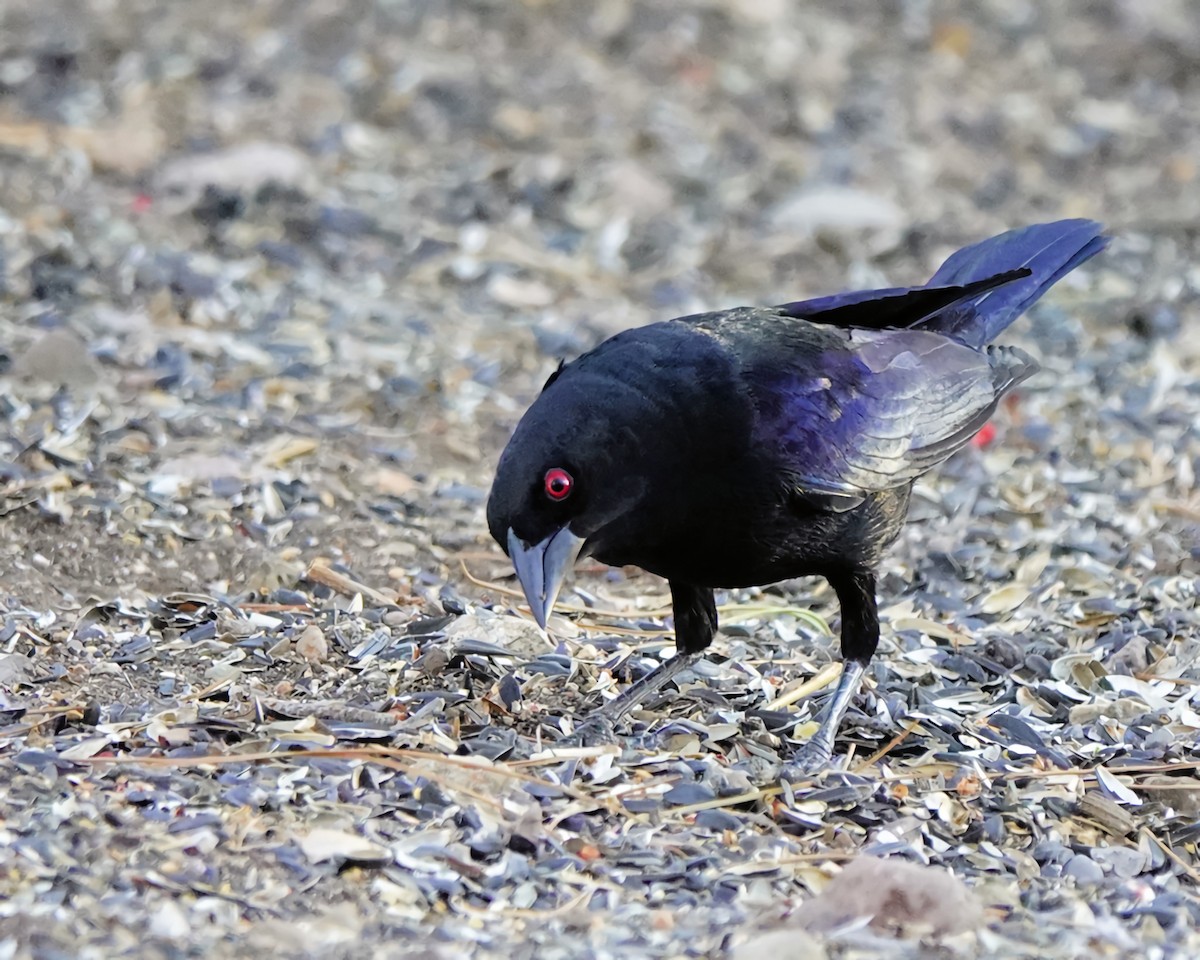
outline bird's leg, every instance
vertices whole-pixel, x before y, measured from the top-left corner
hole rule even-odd
[[[677,653],[672,659],[661,664],[649,673],[632,684],[622,693],[599,708],[578,727],[575,736],[583,742],[598,740],[611,742],[616,722],[700,658],[717,630],[717,614],[712,590],[671,581],[671,587],[676,633]]]
[[[826,769],[831,761],[835,739],[842,720],[854,695],[858,691],[863,674],[878,644],[879,625],[874,576],[870,571],[858,570],[845,575],[828,577],[838,596],[842,622],[841,633],[841,647],[844,661],[842,674],[835,690],[818,715],[818,730],[808,742],[798,750],[780,774],[787,781],[803,778]]]
[[[843,717],[854,695],[858,689],[867,664],[857,660],[846,660],[835,691],[822,708],[817,718],[818,730],[807,743],[798,749],[784,768],[783,779],[794,780],[822,771],[830,765],[836,735]]]

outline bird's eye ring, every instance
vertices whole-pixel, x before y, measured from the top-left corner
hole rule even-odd
[[[558,502],[565,500],[571,493],[574,483],[572,476],[564,469],[555,467],[547,471],[544,477],[544,490],[547,497],[552,500]]]

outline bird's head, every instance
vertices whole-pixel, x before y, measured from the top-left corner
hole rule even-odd
[[[535,619],[543,628],[565,578],[579,555],[603,551],[624,520],[637,512],[643,501],[649,479],[643,466],[646,445],[639,437],[639,398],[612,381],[584,375],[568,377],[565,382],[549,384],[521,420],[500,459],[486,509],[490,533],[511,558]]]
[[[684,323],[666,322],[623,331],[555,373],[521,420],[500,459],[487,507],[489,531],[511,558],[536,621],[543,627],[564,580],[577,557],[591,555],[615,565],[636,564],[654,572],[663,551],[675,548],[677,535],[700,515],[707,491],[720,464],[734,461],[744,438],[748,401],[737,392],[730,362],[714,338]]]

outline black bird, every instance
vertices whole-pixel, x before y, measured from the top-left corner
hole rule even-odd
[[[837,728],[879,641],[875,570],[905,521],[913,481],[961,448],[987,421],[1002,396],[1037,370],[1035,361],[1019,349],[988,344],[1059,279],[1108,245],[1099,223],[1067,220],[1017,229],[955,252],[924,286],[853,292],[766,308],[745,307],[686,317],[621,332],[553,374],[518,425],[500,460],[486,511],[490,532],[509,554],[538,625],[543,626],[575,558],[588,554],[607,564],[639,566],[670,581],[678,654],[597,712],[606,727],[702,654],[718,629],[713,588],[761,585],[805,575],[825,576],[840,600],[843,673],[823,710],[818,733],[798,752],[785,776],[814,772],[829,764]]]

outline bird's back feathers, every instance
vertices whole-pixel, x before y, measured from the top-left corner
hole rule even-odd
[[[1014,347],[988,347],[989,342],[1068,271],[1103,249],[1107,242],[1098,223],[1069,220],[1020,228],[960,250],[946,261],[926,286],[855,292],[788,304],[771,310],[740,309],[685,319],[716,337],[736,361],[756,407],[755,442],[776,457],[798,491],[824,500],[832,510],[850,509],[867,494],[906,485],[954,453],[983,426],[1004,394],[1038,370],[1034,359]]]

